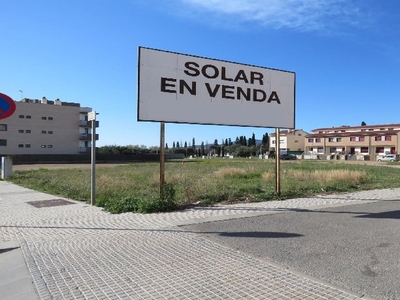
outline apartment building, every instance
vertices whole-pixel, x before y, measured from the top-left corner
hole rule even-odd
[[[370,155],[371,157],[375,157],[386,154],[395,154],[399,153],[399,144],[400,124],[386,124],[382,125],[345,126],[326,128],[320,128],[312,130],[311,133],[305,136],[305,153],[312,154],[323,154],[327,155],[332,154]]]
[[[282,130],[279,132],[280,138],[280,153],[293,153],[297,152],[301,153],[304,151],[305,143],[305,136],[309,134],[301,129],[295,129],[291,130]],[[270,146],[270,152],[275,152],[276,142],[276,137],[275,133],[269,134]]]
[[[77,103],[63,102],[58,99],[53,101],[47,100],[44,96],[41,100],[24,98],[20,101],[14,101],[16,108],[15,112],[10,116],[0,120],[0,156],[10,155],[33,154],[69,154],[90,153],[91,141],[91,123],[88,119],[88,113],[93,110],[88,107],[82,107]],[[98,121],[95,126],[98,127]]]

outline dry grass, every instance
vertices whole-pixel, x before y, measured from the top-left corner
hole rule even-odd
[[[226,168],[222,168],[215,171],[214,174],[219,177],[223,177],[240,174],[244,174],[249,171],[242,168],[232,167],[224,167]]]
[[[322,170],[308,171],[287,169],[281,172],[281,179],[284,180],[300,182],[305,181],[322,184],[331,184],[335,182],[345,182],[355,184],[359,184],[359,183],[368,179],[368,175],[366,171],[352,170]],[[264,181],[269,182],[275,178],[275,171],[270,170],[263,173],[262,177]]]

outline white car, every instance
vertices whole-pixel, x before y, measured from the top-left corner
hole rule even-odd
[[[394,154],[388,154],[381,157],[378,157],[377,161],[385,161],[396,162],[400,159],[398,159],[398,155]]]

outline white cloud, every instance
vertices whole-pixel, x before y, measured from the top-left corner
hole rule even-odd
[[[242,22],[255,22],[269,27],[278,28],[290,28],[304,31],[329,30],[341,25],[354,26],[362,26],[366,21],[361,8],[357,6],[355,0],[179,0],[184,4],[187,13],[206,12],[215,17],[222,18],[228,17],[233,23]]]

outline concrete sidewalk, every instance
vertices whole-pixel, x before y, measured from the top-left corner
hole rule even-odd
[[[399,197],[400,189],[363,192],[336,196],[308,198],[192,209],[178,212],[143,215],[130,213],[112,215],[98,208],[79,202],[29,190],[0,180],[0,294],[3,299],[289,299],[366,299],[368,298],[288,270],[264,259],[259,259],[200,237],[198,234],[181,229],[179,225],[284,212],[299,209],[312,209],[370,202]]]

